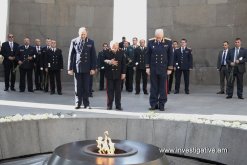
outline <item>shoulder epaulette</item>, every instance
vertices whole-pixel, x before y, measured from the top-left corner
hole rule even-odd
[[[193,49],[189,47],[188,47],[187,48],[191,50]]]
[[[150,38],[149,41],[157,39],[155,38]]]
[[[166,37],[165,38],[165,39],[171,41],[171,39]]]

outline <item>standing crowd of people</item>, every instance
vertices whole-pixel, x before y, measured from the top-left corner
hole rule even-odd
[[[99,71],[99,90],[104,90],[106,85],[107,95],[107,109],[112,111],[114,99],[115,101],[116,110],[123,110],[121,103],[121,92],[125,86],[127,92],[133,92],[135,88],[135,94],[139,95],[142,90],[145,95],[149,94],[147,87],[149,76],[150,84],[150,95],[149,100],[150,106],[149,110],[157,110],[164,111],[167,100],[167,94],[171,94],[173,81],[175,76],[175,87],[174,94],[179,94],[182,74],[184,79],[184,94],[190,94],[189,86],[190,72],[193,68],[193,62],[192,49],[187,46],[187,41],[184,37],[178,42],[165,37],[162,29],[155,29],[155,37],[150,39],[147,43],[144,39],[138,40],[137,36],[132,39],[132,45],[127,41],[125,37],[122,37],[122,42],[111,41],[110,45],[103,43],[101,51],[96,55],[95,45],[93,40],[88,37],[88,31],[85,27],[81,27],[78,32],[79,36],[71,40],[68,58],[68,74],[74,76],[75,92],[75,108],[79,109],[83,104],[84,108],[91,109],[89,97],[92,97],[92,92],[93,76]],[[50,88],[50,94],[55,94],[55,86],[59,95],[62,95],[61,76],[61,71],[63,68],[63,57],[61,49],[56,47],[56,41],[46,38],[46,46],[41,47],[41,39],[35,39],[34,47],[30,45],[30,40],[27,36],[24,40],[23,45],[19,46],[14,40],[13,34],[8,34],[8,41],[3,43],[1,49],[1,53],[4,58],[3,63],[4,67],[5,85],[5,91],[11,90],[15,92],[15,80],[17,68],[19,68],[20,76],[20,83],[19,88],[20,92],[24,92],[26,87],[26,78],[27,80],[27,88],[29,92],[33,92],[33,71],[35,76],[35,90],[42,90],[47,93]],[[220,75],[220,91],[216,94],[227,94],[227,99],[232,98],[233,94],[234,81],[237,79],[237,94],[239,99],[243,99],[243,75],[245,72],[245,64],[247,60],[247,50],[241,47],[241,38],[236,38],[234,48],[229,49],[229,41],[223,41],[223,50],[219,52],[217,64],[217,69]]]

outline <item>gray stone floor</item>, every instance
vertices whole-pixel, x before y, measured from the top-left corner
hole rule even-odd
[[[46,163],[50,156],[50,154],[46,154],[48,155],[40,155],[27,158],[17,159],[11,160],[0,162],[1,165],[46,165]],[[196,160],[189,159],[177,157],[171,156],[167,156],[168,162],[169,160],[170,165],[215,165],[213,164],[212,164],[200,162]]]
[[[149,105],[148,96],[143,94],[137,95],[123,91],[122,96],[122,105],[124,110],[121,114],[114,111],[106,111],[106,91],[94,91],[94,98],[90,98],[91,107],[95,110],[92,114],[90,110],[82,110],[84,109],[76,110],[74,108],[74,88],[73,83],[63,83],[63,95],[50,95],[49,93],[45,93],[41,91],[36,91],[33,93],[26,92],[24,93],[8,91],[8,92],[3,91],[4,87],[3,82],[0,82],[0,116],[12,115],[18,113],[23,114],[27,114],[31,113],[35,114],[40,113],[57,113],[61,112],[64,114],[73,112],[77,114],[77,116],[90,117],[132,117],[141,113],[148,112]],[[235,93],[233,98],[229,100],[225,99],[225,95],[217,95],[218,87],[216,86],[191,86],[191,94],[185,95],[183,91],[179,94],[170,94],[168,97],[168,101],[166,105],[166,111],[161,113],[201,114],[210,115],[216,114],[233,115],[247,115],[247,100],[238,100]],[[244,91],[244,96],[247,96],[247,89],[245,86]],[[18,89],[18,83],[15,88]],[[159,111],[155,111],[160,113]]]

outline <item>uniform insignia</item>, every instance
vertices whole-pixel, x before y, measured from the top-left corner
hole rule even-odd
[[[171,39],[166,37],[165,36],[165,40],[167,40],[171,41]]]

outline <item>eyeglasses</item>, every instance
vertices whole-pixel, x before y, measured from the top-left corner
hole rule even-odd
[[[14,38],[14,36],[8,36],[8,38]]]

